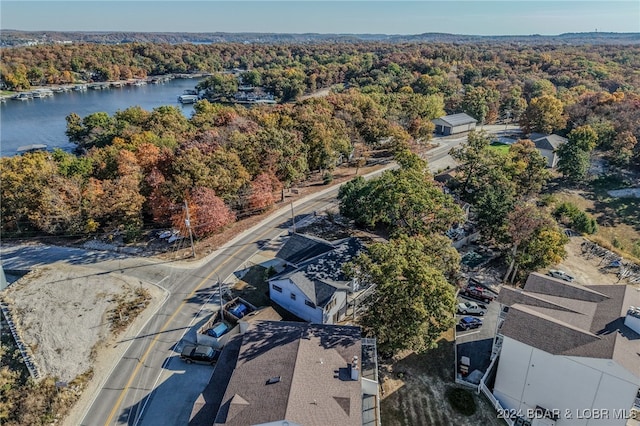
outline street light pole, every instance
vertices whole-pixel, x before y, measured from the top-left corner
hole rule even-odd
[[[185,204],[186,216],[185,223],[187,227],[189,234],[192,251],[192,255],[194,259],[196,256],[194,244],[193,240],[193,236],[190,221],[190,217],[188,204],[187,200],[185,200]]]

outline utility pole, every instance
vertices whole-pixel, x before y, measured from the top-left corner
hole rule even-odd
[[[192,250],[192,255],[195,259],[196,256],[194,244],[193,240],[193,236],[190,221],[190,217],[188,204],[187,200],[185,200],[185,204],[186,216],[185,223],[189,232],[190,241]]]
[[[291,200],[291,205],[292,223],[293,225],[292,228],[294,234],[296,231],[295,216],[294,214],[293,203]]]

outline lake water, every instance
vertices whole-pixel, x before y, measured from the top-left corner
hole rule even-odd
[[[65,117],[72,113],[76,113],[81,117],[97,112],[114,113],[132,106],[139,106],[148,111],[163,105],[171,105],[178,106],[188,118],[193,112],[193,104],[182,105],[176,99],[186,89],[193,89],[200,79],[173,79],[164,83],[139,86],[125,86],[121,88],[112,88],[101,90],[72,91],[55,94],[51,97],[20,101],[10,99],[0,104],[0,156],[11,156],[16,153],[17,148],[24,145],[39,144],[46,144],[49,150],[58,147],[71,151],[75,146],[69,142],[65,134],[66,128]]]

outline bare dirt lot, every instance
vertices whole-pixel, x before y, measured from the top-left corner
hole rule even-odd
[[[126,348],[126,344],[117,344],[119,340],[134,334],[163,300],[163,293],[158,287],[118,273],[102,273],[90,268],[60,262],[35,269],[10,286],[2,295],[9,307],[22,339],[31,350],[41,376],[51,376],[68,383],[77,376],[89,372],[88,377],[92,376],[75,410],[66,418],[66,424],[73,425],[79,423],[83,407],[92,396]],[[149,293],[148,305],[136,319],[116,335],[113,330],[112,311],[126,301],[135,299],[135,293],[143,289]]]

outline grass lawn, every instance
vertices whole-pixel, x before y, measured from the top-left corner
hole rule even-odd
[[[489,145],[490,149],[492,149],[504,154],[508,153],[510,146],[510,145],[497,142],[494,142]]]

